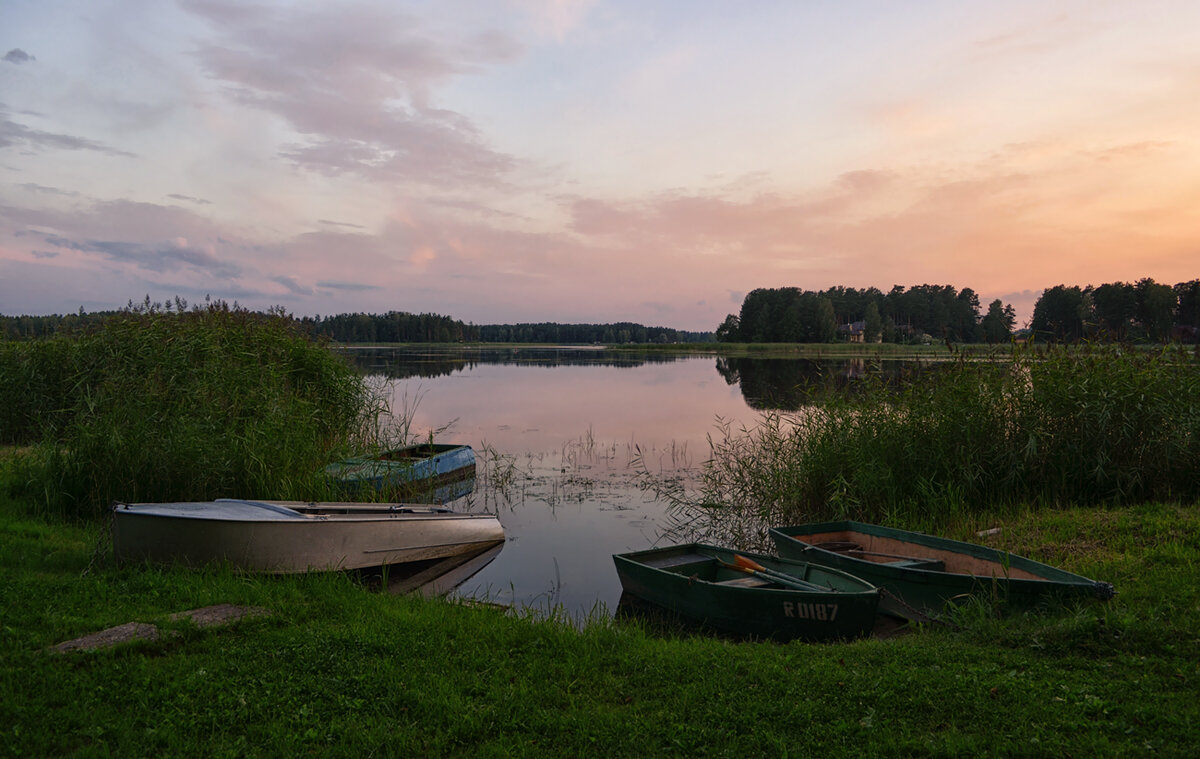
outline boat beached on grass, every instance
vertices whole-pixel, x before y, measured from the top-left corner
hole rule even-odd
[[[851,521],[836,521],[774,528],[769,531],[780,557],[813,563],[848,572],[884,590],[881,610],[911,619],[939,615],[947,604],[971,597],[994,599],[1012,608],[1029,608],[1048,601],[1092,598],[1106,601],[1115,595],[1112,584],[1093,580],[1040,562],[989,547],[898,529]]]
[[[504,542],[504,530],[494,514],[454,512],[444,508],[406,504],[326,503],[222,499],[204,502],[113,504],[113,540],[116,559],[121,562],[142,561],[193,566],[226,565],[239,570],[274,573],[363,569],[456,556],[491,547]]]
[[[702,625],[734,634],[779,640],[827,640],[853,638],[868,634],[874,625],[880,593],[871,584],[844,572],[826,567],[701,544],[688,544],[613,555],[624,592]]]

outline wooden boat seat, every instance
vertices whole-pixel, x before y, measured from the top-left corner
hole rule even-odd
[[[656,568],[665,569],[676,572],[685,573],[690,569],[694,569],[711,565],[714,561],[712,557],[696,553],[683,553],[662,557],[656,557],[645,561],[646,565]]]
[[[743,577],[720,581],[715,584],[744,587],[760,587],[770,585],[770,581],[754,576]]]
[[[932,571],[945,571],[944,561],[936,559],[923,559],[915,558],[896,561],[886,562],[885,566],[927,570]]]

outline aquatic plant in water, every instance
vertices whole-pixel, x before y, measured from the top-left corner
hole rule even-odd
[[[766,525],[829,518],[855,518],[878,522],[902,516],[911,524],[1022,502],[1054,504],[1127,504],[1156,499],[1191,500],[1200,494],[1200,366],[1180,350],[1142,351],[1087,345],[1038,351],[1018,348],[985,362],[961,357],[897,389],[879,383],[860,385],[854,394],[830,396],[799,413],[764,412],[757,425],[733,430],[727,424],[709,439],[711,454],[696,492],[671,494],[675,521],[683,526],[704,518],[715,535],[748,546],[763,544]]]

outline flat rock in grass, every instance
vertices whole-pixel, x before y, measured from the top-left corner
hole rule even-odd
[[[79,650],[97,650],[136,640],[158,640],[163,634],[154,624],[130,622],[79,638],[61,643],[50,648],[52,652],[61,653]],[[232,624],[246,618],[269,616],[270,612],[265,609],[231,604],[221,604],[172,614],[167,618],[173,621],[190,618],[198,628],[208,628]],[[167,631],[167,635],[173,635],[173,631]]]
[[[79,638],[61,643],[51,647],[51,651],[60,653],[78,650],[93,650],[110,647],[134,640],[157,640],[160,636],[156,625],[136,622],[130,622]]]
[[[231,624],[245,618],[269,616],[269,612],[265,609],[254,607],[241,606],[233,604],[220,604],[212,606],[171,614],[168,619],[174,621],[186,618],[190,618],[197,627],[202,628]]]

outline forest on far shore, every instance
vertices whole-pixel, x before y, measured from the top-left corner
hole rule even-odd
[[[267,313],[291,320],[298,329],[310,336],[345,343],[426,343],[491,342],[549,344],[629,344],[710,342],[715,338],[711,332],[693,332],[627,322],[600,324],[521,323],[515,324],[475,325],[438,314],[392,311],[382,314],[351,313],[328,316],[290,316],[282,308],[273,308]],[[105,320],[123,311],[83,312],[63,315],[31,316],[0,316],[0,339],[21,340],[35,339],[92,329]],[[124,311],[172,311],[182,313],[188,310],[188,302],[179,298],[166,302],[152,302],[148,297],[138,305],[131,301]],[[243,310],[236,303],[228,308]]]
[[[974,289],[924,284],[906,288],[896,284],[886,293],[876,288],[855,289],[839,286],[815,292],[792,287],[754,289],[745,297],[739,315],[729,314],[715,332],[697,332],[626,322],[596,324],[534,323],[475,325],[439,314],[392,311],[383,314],[349,313],[327,316],[290,316],[283,308],[272,308],[266,313],[291,320],[299,330],[313,337],[345,343],[432,343],[655,344],[711,342],[778,343],[884,342],[918,343],[947,340],[964,343],[1003,343],[1012,339],[1017,326],[1014,308],[996,298],[983,310]],[[1040,341],[1075,342],[1080,340],[1155,343],[1200,343],[1200,278],[1168,286],[1145,277],[1135,283],[1116,282],[1084,287],[1060,284],[1046,289],[1036,302],[1031,322],[1020,332]],[[130,302],[124,311],[83,312],[63,315],[0,316],[0,339],[25,340],[91,329],[113,315],[134,310],[187,311],[188,303],[179,298],[161,304],[146,298],[141,304]]]
[[[1014,307],[997,299],[981,312],[979,296],[970,288],[925,284],[906,288],[897,284],[886,293],[876,288],[859,289],[839,287],[814,292],[793,287],[755,289],[745,297],[739,315],[729,314],[716,331],[716,338],[722,342],[825,343],[838,341],[912,343],[946,340],[967,343],[1005,343],[1013,337],[1016,323]],[[1080,340],[1150,342],[1196,342],[1200,329],[1200,278],[1170,286],[1145,278],[1135,283],[1118,282],[1086,287],[1058,285],[1045,290],[1037,302],[1028,329],[1034,340],[1072,342]]]

